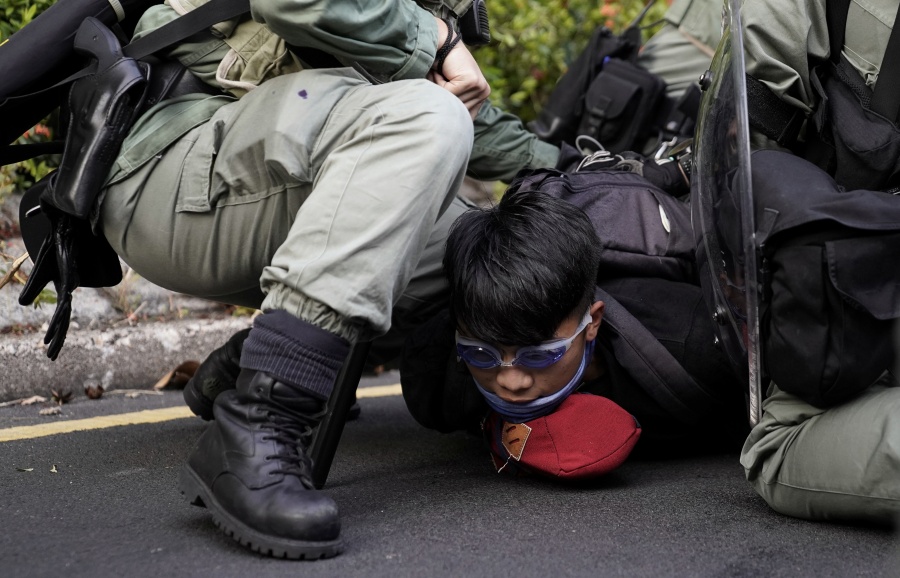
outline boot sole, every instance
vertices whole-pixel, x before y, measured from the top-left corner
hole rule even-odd
[[[225,511],[191,468],[186,463],[181,470],[180,481],[180,491],[192,505],[209,509],[215,523],[225,534],[244,546],[260,554],[277,558],[296,560],[314,560],[330,558],[339,555],[343,550],[343,542],[341,538],[331,541],[310,541],[292,540],[263,534],[251,528]]]

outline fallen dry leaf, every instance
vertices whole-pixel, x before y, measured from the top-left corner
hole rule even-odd
[[[183,389],[187,383],[194,374],[199,366],[199,362],[194,360],[189,360],[182,363],[173,370],[165,374],[153,387],[154,390],[173,389]]]
[[[157,391],[161,390],[167,387],[175,373],[175,369],[167,373],[154,384],[153,389]]]
[[[29,256],[27,252],[26,253],[17,258],[13,263],[10,269],[4,276],[0,281],[0,288],[8,284],[10,280],[14,277],[20,268],[23,263],[27,260]]]
[[[31,405],[33,404],[47,401],[47,398],[40,396],[37,395],[26,398],[21,398],[5,402],[0,403],[0,408],[5,407],[16,405]]]
[[[68,389],[61,389],[59,390],[51,389],[51,398],[60,405],[64,404],[70,401],[73,397],[73,393]]]
[[[104,389],[102,385],[89,385],[84,388],[85,394],[89,399],[100,399],[104,393]]]
[[[61,410],[58,406],[52,407],[39,410],[39,415],[45,416],[56,415],[61,414]]]

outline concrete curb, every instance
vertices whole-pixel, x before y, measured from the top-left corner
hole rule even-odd
[[[163,322],[144,322],[128,327],[91,330],[87,329],[69,332],[65,345],[56,361],[47,358],[42,333],[10,334],[0,335],[0,358],[2,365],[0,376],[0,402],[35,395],[49,396],[50,389],[68,389],[77,396],[84,395],[84,383],[99,381],[106,389],[119,388],[149,388],[160,378],[186,360],[202,361],[212,350],[221,345],[234,333],[250,325],[250,318],[246,316],[209,319],[170,320]]]

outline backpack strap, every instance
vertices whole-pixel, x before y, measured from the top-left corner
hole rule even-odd
[[[829,36],[830,56],[830,60],[835,64],[839,63],[844,42],[848,11],[852,0],[826,0],[826,16]]]
[[[787,103],[777,96],[762,82],[747,74],[746,79],[749,122],[751,126],[784,147],[790,148],[794,143],[805,118],[803,111]]]
[[[681,422],[692,426],[700,423],[716,403],[697,383],[649,330],[608,293],[597,286],[594,298],[605,303],[603,322],[617,334],[618,339],[614,340],[614,353],[616,358],[641,387]]]

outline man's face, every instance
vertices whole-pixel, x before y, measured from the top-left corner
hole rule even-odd
[[[577,335],[568,350],[553,364],[544,368],[532,368],[519,364],[482,369],[466,363],[473,377],[486,390],[509,402],[520,403],[526,402],[556,393],[570,382],[581,364],[587,342],[596,338],[602,317],[604,304],[599,300],[590,307],[590,320],[583,330]],[[583,310],[572,315],[561,323],[554,334],[554,339],[562,339],[571,337],[576,333],[584,318]],[[520,346],[502,346],[498,344],[490,344],[503,355],[501,361],[510,362],[515,359]],[[464,335],[462,328],[459,332]]]

